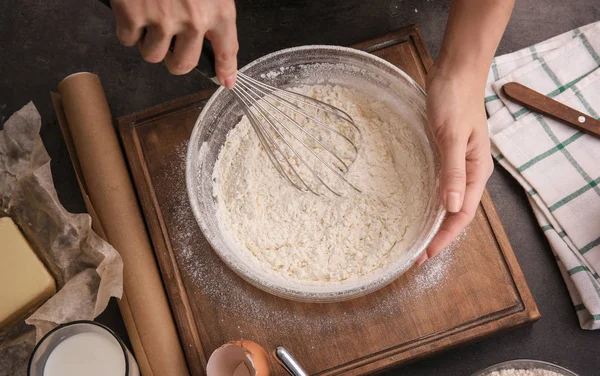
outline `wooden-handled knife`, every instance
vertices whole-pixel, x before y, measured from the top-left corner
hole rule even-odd
[[[589,115],[578,111],[519,83],[511,82],[503,85],[503,91],[509,98],[525,107],[529,109],[561,121],[565,122],[579,130],[596,137],[600,138],[600,121]]]

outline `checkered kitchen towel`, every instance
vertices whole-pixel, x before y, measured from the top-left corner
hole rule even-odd
[[[489,118],[488,123],[493,155],[498,162],[513,175],[526,190],[535,215],[551,246],[569,291],[582,328],[587,329],[600,329],[600,210],[600,140],[549,118],[528,110],[506,98],[500,89],[504,83],[515,81],[590,115],[600,119],[600,21],[558,36],[529,48],[495,58],[489,74],[485,100]]]

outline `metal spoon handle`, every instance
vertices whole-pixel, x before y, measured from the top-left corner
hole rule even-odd
[[[274,350],[274,355],[276,359],[283,368],[285,368],[288,373],[293,376],[309,376],[306,372],[289,352],[283,346],[279,346]]]

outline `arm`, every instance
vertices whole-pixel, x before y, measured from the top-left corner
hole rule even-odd
[[[496,50],[509,20],[515,0],[454,0],[451,7],[442,45],[440,52],[435,61],[430,77],[441,74],[449,76],[464,75],[471,77],[483,92],[489,69]]]
[[[484,90],[489,69],[497,47],[510,17],[514,0],[455,0],[452,4],[441,50],[428,75],[427,82],[427,108],[429,124],[440,149],[442,160],[441,191],[445,208],[449,213],[436,237],[432,241],[427,251],[429,258],[436,255],[458,236],[474,217],[486,183],[493,169],[484,103]],[[420,263],[428,257],[423,256]]]

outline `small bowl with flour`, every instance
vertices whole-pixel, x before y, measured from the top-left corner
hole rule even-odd
[[[299,191],[280,176],[269,160],[241,107],[231,92],[220,87],[208,101],[198,119],[189,142],[186,165],[186,180],[189,198],[196,219],[205,237],[222,260],[235,272],[254,286],[280,297],[307,302],[331,302],[352,299],[384,287],[409,269],[423,252],[437,231],[445,214],[439,192],[439,153],[427,126],[424,92],[409,76],[393,65],[373,55],[353,49],[333,46],[303,46],[275,52],[251,63],[239,70],[271,85],[299,92],[338,107],[350,114],[361,131],[361,142],[358,155],[345,175],[361,192],[349,191],[341,196],[312,194]]]
[[[489,367],[474,374],[473,376],[578,376],[578,375],[564,368],[554,364],[538,360],[524,359],[517,359],[500,363]]]

